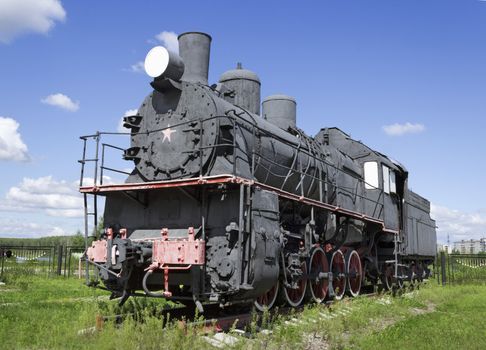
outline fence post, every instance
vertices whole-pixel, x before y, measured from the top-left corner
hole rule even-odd
[[[68,264],[67,271],[67,277],[70,277],[71,267],[71,260],[72,250],[71,248],[67,248],[66,256],[67,266]],[[66,266],[66,261],[65,263],[65,268]]]
[[[63,273],[64,277],[66,277],[67,267],[67,258],[69,247],[66,246],[66,250],[64,258],[64,269]]]
[[[62,268],[63,250],[63,246],[62,244],[58,246],[58,250],[57,265],[57,275],[60,276],[62,272]]]
[[[437,282],[439,286],[440,283],[440,279],[439,264],[439,258],[438,260],[439,254],[436,254],[434,261],[434,272],[437,278]]]
[[[445,252],[442,251],[441,254],[441,267],[442,281],[442,285],[446,285],[447,280],[446,275],[446,263]]]
[[[5,259],[4,255],[5,253],[3,249],[0,249],[1,261],[1,268],[0,277],[3,277],[4,267],[4,259]]]

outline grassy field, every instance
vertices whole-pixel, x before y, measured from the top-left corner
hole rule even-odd
[[[417,290],[394,297],[388,294],[367,298],[347,299],[328,308],[321,305],[309,307],[301,313],[280,318],[270,326],[268,332],[251,332],[250,339],[233,333],[234,349],[439,349],[450,348],[473,349],[486,349],[486,285],[468,285],[440,287],[433,282]],[[116,305],[116,301],[109,301],[107,293],[86,287],[78,279],[49,278],[20,276],[8,279],[6,285],[0,286],[0,347],[6,349],[136,349],[211,349],[212,347],[197,329],[184,330],[175,325],[162,329],[162,320],[155,315],[165,302],[152,299],[131,299],[121,311]],[[128,319],[121,326],[106,322],[102,331],[79,332],[94,327],[96,314],[110,315],[122,312],[137,312],[143,316],[143,323]]]

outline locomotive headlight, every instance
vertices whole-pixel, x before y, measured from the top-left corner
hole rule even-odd
[[[184,72],[184,64],[181,58],[175,53],[168,50],[164,47],[160,46],[156,46],[150,50],[146,56],[144,66],[146,72],[150,77],[155,78],[166,78],[174,80],[179,81],[182,76]]]

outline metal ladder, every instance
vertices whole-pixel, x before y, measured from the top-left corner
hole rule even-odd
[[[399,262],[399,256],[401,255],[400,250],[400,245],[402,242],[399,236],[399,232],[398,232],[394,234],[394,259],[392,260],[386,260],[385,263],[388,264],[393,264],[394,266],[394,277],[396,281],[402,280],[400,281],[406,280],[407,276],[408,275],[403,275],[403,270],[399,272],[399,267],[407,267],[407,265],[400,263]]]
[[[86,163],[90,162],[94,162],[94,169],[93,186],[96,186],[98,180],[97,177],[98,177],[99,147],[100,135],[98,131],[95,135],[85,136],[79,138],[83,140],[83,152],[82,159],[77,161],[81,164],[81,170],[80,181],[79,186],[82,187],[83,185],[85,167]],[[89,218],[93,217],[95,231],[98,225],[97,208],[97,194],[83,193],[84,207],[84,227],[85,249],[85,255],[88,248],[89,226]],[[95,154],[95,158],[86,158],[86,151],[88,138],[94,138],[96,143]],[[86,283],[89,283],[89,264],[86,258],[85,270],[86,276]],[[92,200],[93,206],[93,211],[89,212],[88,200],[88,196],[90,196]]]

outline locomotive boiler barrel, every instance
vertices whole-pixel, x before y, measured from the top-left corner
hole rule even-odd
[[[144,181],[154,181],[206,175],[233,174],[251,179],[300,195],[318,199],[319,178],[322,174],[323,166],[319,158],[319,149],[314,140],[295,128],[283,129],[260,116],[240,108],[214,95],[210,88],[182,81],[181,95],[176,95],[172,98],[168,89],[162,93],[155,92],[147,98],[139,109],[139,114],[143,116],[137,133],[132,135],[132,146],[127,152],[126,158],[135,160],[138,171]],[[236,147],[232,150],[228,149],[228,137],[234,141]],[[127,182],[141,181],[137,176],[131,176]],[[176,108],[169,111],[169,104],[173,104]]]
[[[294,135],[281,129],[277,126],[261,118],[256,118],[258,127],[261,132],[258,141],[260,145],[255,145],[254,176],[259,181],[286,191],[299,194],[304,196],[318,199],[318,185],[319,173],[323,169],[322,165],[314,151],[313,144],[314,141],[302,134]]]
[[[234,112],[237,116],[235,124],[242,123],[241,127],[237,127],[233,132],[237,145],[234,156],[237,175],[250,178],[254,177],[257,181],[291,192],[317,199],[319,195],[319,177],[324,168],[319,156],[318,148],[314,140],[296,129],[290,132],[283,129],[258,115],[242,110]],[[225,114],[236,107],[223,100],[218,100],[220,114]]]

